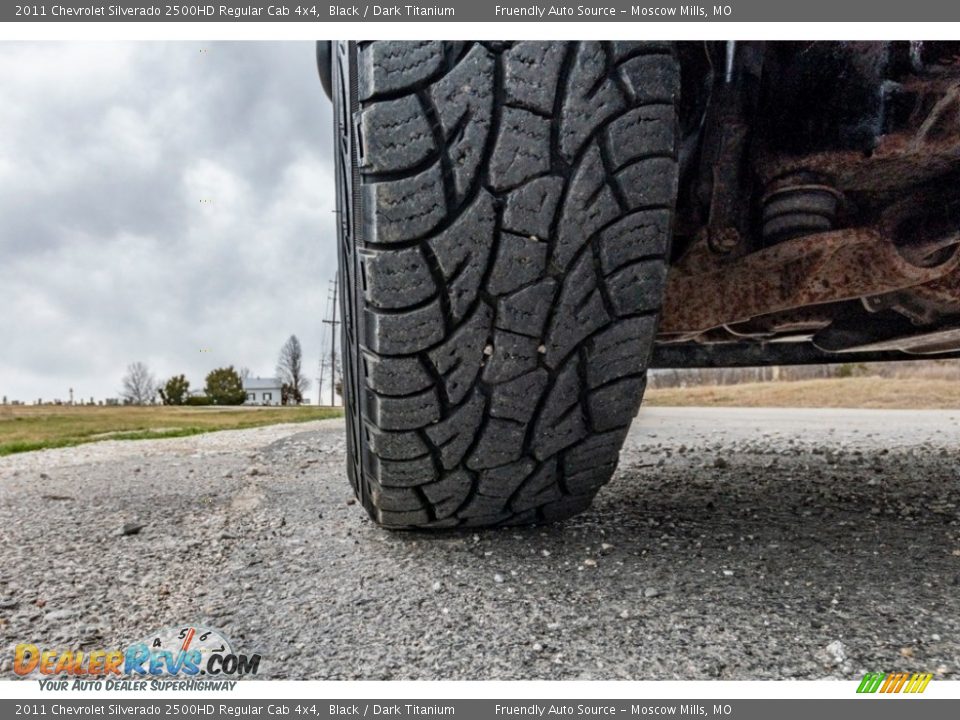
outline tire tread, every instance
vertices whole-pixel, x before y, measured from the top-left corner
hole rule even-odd
[[[376,41],[356,44],[352,132],[356,224],[341,223],[341,273],[362,279],[351,313],[355,384],[347,389],[348,411],[359,414],[362,430],[351,475],[364,506],[376,521],[388,527],[444,528],[518,524],[563,519],[585,509],[614,472],[628,426],[640,404],[663,291],[677,179],[675,109],[680,74],[671,43],[556,42],[472,43]]]

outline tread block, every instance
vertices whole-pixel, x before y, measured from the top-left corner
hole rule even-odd
[[[641,374],[645,369],[651,350],[657,321],[653,315],[625,319],[598,333],[586,343],[587,369],[587,380],[589,388],[594,388],[624,376]]]
[[[431,388],[415,395],[402,397],[380,396],[372,392],[366,393],[367,406],[365,410],[365,417],[374,425],[384,430],[410,430],[430,425],[440,419],[440,408],[435,389]]]
[[[535,508],[544,504],[562,498],[557,471],[557,458],[551,458],[540,466],[531,477],[524,482],[511,503],[511,509],[516,512],[520,512]]]
[[[368,172],[387,172],[403,170],[412,167],[425,160],[435,148],[433,133],[421,104],[416,96],[411,94],[395,100],[372,103],[360,113],[362,147],[361,169]]]
[[[409,357],[398,358],[380,357],[372,353],[363,353],[362,361],[365,373],[367,387],[382,395],[408,395],[432,386],[434,382],[417,358]]]
[[[665,209],[637,211],[622,218],[600,232],[598,242],[602,271],[608,274],[630,262],[645,257],[666,255],[671,233],[671,212]]]
[[[494,385],[489,412],[492,417],[504,418],[524,424],[530,421],[548,381],[548,374],[544,369],[540,368],[505,383]]]
[[[549,239],[551,226],[564,183],[562,178],[555,176],[548,176],[534,179],[511,191],[507,196],[502,222],[504,229],[539,240]]]
[[[570,352],[584,339],[607,323],[610,319],[604,306],[603,299],[598,287],[592,254],[583,254],[565,278],[552,319],[546,343],[545,363],[550,367],[557,367]]]
[[[357,60],[359,99],[365,100],[379,94],[407,89],[429,78],[440,71],[444,64],[443,43],[436,41],[378,41],[359,48]]]
[[[565,475],[565,484],[571,494],[575,496],[592,496],[603,486],[609,482],[616,467],[615,463],[611,465],[606,465],[589,468],[575,474]]]
[[[566,364],[557,376],[536,422],[534,434],[533,453],[538,460],[544,460],[584,437],[588,431],[583,412],[579,405],[580,384],[577,358],[573,357]]]
[[[638,209],[653,206],[666,208],[672,206],[677,190],[677,163],[670,158],[654,157],[637,161],[625,167],[616,174],[616,180],[631,209]]]
[[[564,270],[575,256],[578,250],[589,241],[593,234],[617,218],[621,212],[613,192],[606,184],[606,175],[599,150],[596,145],[591,145],[575,172],[564,204],[552,260],[559,269]]]
[[[624,109],[625,101],[616,82],[607,77],[607,55],[602,43],[592,41],[578,43],[575,57],[567,84],[567,92],[561,110],[559,137],[561,151],[568,161],[573,160],[582,146],[600,124]]]
[[[608,432],[597,433],[585,439],[564,453],[563,467],[565,474],[569,477],[592,470],[601,469],[606,470],[608,475],[612,472],[618,462],[620,449],[625,439],[627,430],[622,428]],[[570,487],[568,482],[568,491],[574,494],[582,494]]]
[[[477,43],[452,70],[434,84],[431,90],[432,100],[447,142],[447,152],[453,172],[457,199],[463,199],[478,175],[493,117],[494,93],[494,61],[488,50]]]
[[[540,338],[544,325],[550,313],[553,300],[556,295],[557,282],[551,278],[547,278],[535,284],[503,297],[498,300],[496,326],[501,329]]]
[[[486,191],[482,191],[476,199],[449,228],[429,241],[429,245],[437,260],[448,285],[447,289],[451,311],[454,320],[460,320],[474,301],[486,270],[495,230],[495,219],[493,199]]]
[[[536,368],[539,360],[538,339],[499,330],[495,330],[493,335],[492,350],[491,354],[485,365],[483,376],[484,381],[492,383],[505,382]]]
[[[469,400],[452,411],[447,418],[425,429],[427,436],[440,452],[441,463],[446,470],[456,466],[473,443],[484,412],[485,403],[483,397],[475,390]]]
[[[394,512],[417,511],[423,510],[423,502],[419,495],[412,489],[401,487],[384,487],[375,481],[371,481],[370,486],[372,502],[384,510]]]
[[[672,103],[679,97],[680,85],[679,65],[672,55],[662,54],[641,55],[625,61],[619,68],[621,77],[635,103]]]
[[[570,358],[557,375],[549,391],[548,397],[542,409],[538,418],[540,422],[552,422],[559,419],[578,402],[580,390],[579,363],[579,358],[575,356]]]
[[[588,432],[585,419],[581,410],[578,406],[571,410],[568,414],[548,427],[544,427],[536,441],[534,449],[534,456],[541,461],[574,443],[586,436]]]
[[[400,432],[392,432],[382,431],[367,423],[364,429],[370,450],[379,457],[386,460],[398,460],[419,458],[430,453],[428,448],[417,432],[410,431]]]
[[[513,422],[491,417],[481,429],[479,442],[466,461],[467,468],[478,470],[500,466],[514,462],[522,456],[525,433],[525,427]]]
[[[430,512],[426,509],[412,511],[396,512],[389,511],[379,508],[375,508],[376,521],[385,528],[401,528],[421,527],[427,525],[430,521]]]
[[[498,191],[514,187],[535,176],[547,173],[551,168],[550,137],[550,121],[529,111],[517,108],[503,107],[498,134],[490,161],[488,171],[489,180],[492,187]]]
[[[646,384],[646,377],[625,379],[597,389],[589,395],[588,410],[592,426],[595,431],[601,432],[626,425],[633,421],[639,409]]]
[[[437,473],[432,458],[428,456],[411,460],[389,460],[377,458],[368,464],[369,471],[375,480],[385,487],[415,487],[437,479]]]
[[[423,485],[421,489],[429,501],[433,504],[437,519],[447,518],[453,516],[467,498],[471,491],[473,483],[472,479],[466,471],[457,470],[446,475],[438,481]]]
[[[427,348],[442,340],[444,336],[444,320],[439,301],[435,300],[427,305],[404,312],[382,313],[365,308],[365,332],[366,348],[382,355],[412,354]]]
[[[504,91],[508,103],[528,108],[544,114],[552,114],[554,106],[560,69],[566,50],[566,44],[561,42],[528,41],[517,43],[504,54]]]
[[[446,202],[442,169],[438,161],[416,175],[395,180],[365,184],[360,188],[363,196],[364,222],[370,242],[382,243],[401,242],[425,235],[437,227],[446,216]]]
[[[469,521],[464,524],[472,525],[468,519],[481,520],[483,525],[496,524],[502,520],[507,519],[510,515],[505,506],[506,502],[504,498],[487,496],[479,494],[475,494],[458,514]]]
[[[436,293],[437,289],[423,254],[417,246],[405,249],[389,251],[365,251],[361,256],[365,279],[364,294],[369,303],[379,308],[396,309],[407,307],[424,301]]]
[[[673,43],[669,41],[614,41],[610,43],[614,60],[618,62],[635,55],[646,54],[663,54],[672,52]]]
[[[481,471],[478,480],[478,492],[483,495],[491,497],[506,498],[511,497],[533,470],[536,464],[530,459],[525,458],[511,464]]]
[[[618,316],[654,311],[660,308],[667,272],[666,264],[659,260],[637,262],[627,266],[609,276],[605,281],[610,299]]]
[[[490,277],[487,284],[487,290],[493,295],[503,295],[531,282],[542,276],[546,268],[547,244],[532,238],[501,232],[497,251]]]
[[[672,159],[675,153],[674,138],[675,111],[671,104],[641,106],[631,110],[612,122],[608,128],[606,135],[608,157],[612,160],[614,170],[618,170],[628,163],[640,158],[654,156],[664,156]]]
[[[485,303],[480,303],[471,317],[446,340],[444,344],[429,353],[430,359],[439,374],[443,377],[446,394],[449,402],[455,404],[459,403],[471,390],[484,358],[484,348],[490,335],[493,312]]]

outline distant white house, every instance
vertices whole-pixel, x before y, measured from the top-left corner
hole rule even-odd
[[[280,380],[276,378],[247,378],[243,379],[243,388],[246,394],[245,405],[281,405],[282,399],[282,384]]]

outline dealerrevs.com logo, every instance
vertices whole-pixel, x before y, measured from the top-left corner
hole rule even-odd
[[[235,679],[257,674],[262,655],[236,653],[230,641],[219,631],[201,626],[186,625],[164,629],[124,649],[66,650],[42,648],[34,644],[18,644],[15,649],[13,670],[20,677],[34,676],[41,680],[42,689],[90,689],[143,690],[148,686],[152,689],[171,688],[165,680],[205,680],[185,686],[181,683],[175,687],[205,689],[231,689]]]

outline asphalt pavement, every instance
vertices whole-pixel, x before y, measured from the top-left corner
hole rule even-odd
[[[238,649],[264,655],[259,677],[326,679],[858,679],[864,672],[922,671],[957,680],[960,671],[960,412],[645,408],[631,431],[617,473],[588,512],[561,525],[434,535],[379,530],[353,500],[345,476],[342,420],[158,441],[115,442],[0,458],[0,675],[9,678],[14,645],[22,642],[71,649],[121,648],[163,627],[195,622],[222,629]]]

